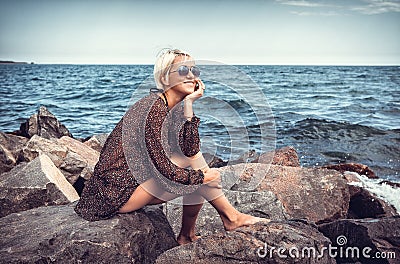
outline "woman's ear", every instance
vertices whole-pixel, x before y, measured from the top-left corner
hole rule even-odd
[[[168,75],[164,75],[166,76],[161,77],[161,82],[164,86],[168,86],[169,84],[169,80]]]

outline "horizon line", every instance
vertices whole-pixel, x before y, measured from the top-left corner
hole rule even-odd
[[[394,66],[400,66],[400,63],[396,64],[390,63],[369,63],[371,64],[365,63],[366,64],[358,63],[335,63],[331,64],[327,63],[264,63],[266,64],[258,63],[223,63],[219,64],[217,63],[201,64],[198,65],[226,65],[249,66]],[[1,61],[6,61],[0,59],[0,65],[105,65],[131,65],[154,66],[154,63],[75,63],[71,62],[71,63],[67,62],[47,63],[46,62],[42,63],[30,62],[19,61],[15,61],[11,63],[1,63]]]

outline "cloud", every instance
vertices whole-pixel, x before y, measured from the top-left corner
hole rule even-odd
[[[302,16],[337,16],[342,15],[339,13],[334,11],[320,12],[313,12],[295,11],[291,11],[290,13],[295,15]]]
[[[353,11],[359,12],[363,14],[369,15],[380,14],[390,12],[400,12],[400,1],[398,0],[387,1],[383,0],[364,0],[362,1],[366,4],[355,6],[354,6],[350,9]]]
[[[305,7],[319,7],[328,6],[319,2],[315,2],[302,0],[297,0],[299,1],[293,0],[276,0],[276,2],[286,5],[296,6]]]

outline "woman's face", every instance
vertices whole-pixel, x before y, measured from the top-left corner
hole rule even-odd
[[[186,56],[177,56],[174,61],[170,69],[169,74],[169,86],[176,92],[180,93],[185,96],[194,92],[195,82],[197,78],[194,74],[190,70],[186,76],[181,76],[177,70],[180,66],[184,65],[191,69],[191,67],[195,66],[195,63],[192,57]]]

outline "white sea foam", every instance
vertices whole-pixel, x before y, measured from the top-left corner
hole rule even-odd
[[[400,214],[400,188],[396,188],[389,185],[385,183],[379,184],[383,180],[381,179],[370,179],[363,175],[358,175],[357,173],[357,178],[362,182],[354,182],[350,183],[350,184],[362,187],[366,189],[377,196],[377,197],[382,199],[394,206],[396,209],[398,214]]]

